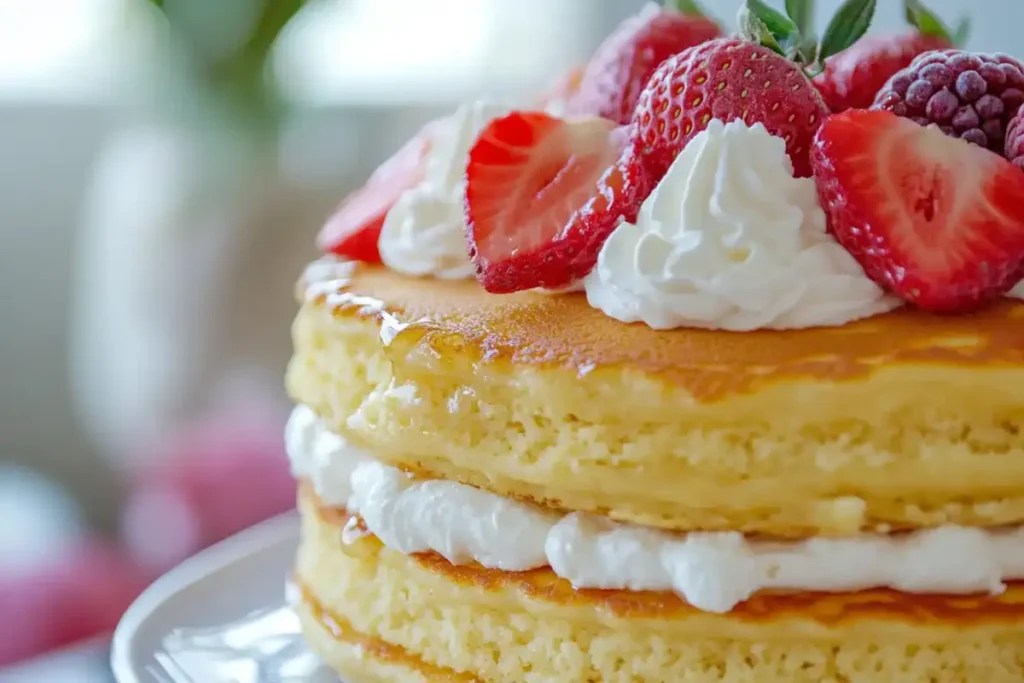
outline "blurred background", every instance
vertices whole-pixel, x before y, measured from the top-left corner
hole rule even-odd
[[[638,0],[0,0],[0,681],[4,666],[84,641],[95,651],[95,680],[103,680],[103,640],[131,599],[155,577],[203,547],[292,506],[293,492],[280,435],[289,407],[280,382],[288,356],[293,282],[313,253],[313,237],[330,210],[425,121],[479,95],[526,102],[585,59],[614,25],[644,4]],[[1024,24],[1024,4],[1014,0],[929,0],[929,6],[950,21],[972,11],[971,49],[1022,54],[1018,28]],[[881,1],[876,32],[896,31],[903,24],[898,1]],[[731,24],[737,0],[704,0],[707,8]],[[819,20],[829,16],[840,0],[819,0]]]

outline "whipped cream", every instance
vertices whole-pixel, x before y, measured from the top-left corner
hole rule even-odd
[[[681,536],[581,513],[560,515],[465,485],[447,481],[419,481],[397,469],[375,461],[329,430],[311,409],[299,405],[293,412],[286,430],[286,444],[294,475],[311,481],[322,501],[361,516],[367,529],[388,547],[403,553],[434,551],[457,565],[472,562],[510,572],[547,566],[579,588],[675,592],[698,609],[724,613],[762,589],[785,589],[838,592],[887,587],[911,593],[965,594],[1003,591],[1005,580],[1024,579],[1024,528],[996,531],[950,526],[895,536],[878,535],[785,542],[753,541],[733,532],[693,533]]]
[[[780,329],[838,325],[894,309],[900,304],[870,280],[850,254],[826,233],[826,217],[819,204],[813,179],[794,178],[783,140],[768,133],[761,123],[749,128],[742,120],[725,124],[714,119],[678,156],[663,179],[642,206],[636,225],[622,222],[603,246],[595,269],[583,281],[590,305],[623,322],[641,321],[658,330],[686,326],[742,331],[764,328]]]
[[[1010,290],[1007,295],[1012,298],[1016,298],[1024,300],[1024,281],[1021,281],[1016,287]]]
[[[424,178],[418,185],[404,192],[388,212],[379,239],[379,249],[382,261],[390,269],[410,276],[432,276],[444,279],[467,278],[473,276],[473,268],[468,256],[464,210],[465,173],[468,154],[478,134],[493,119],[507,114],[510,109],[484,102],[461,105],[456,112],[438,123],[426,163]]]

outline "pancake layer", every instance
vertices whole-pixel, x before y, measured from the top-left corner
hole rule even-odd
[[[834,595],[797,594],[760,594],[727,615],[701,613],[669,594],[575,590],[545,570],[517,573],[453,566],[434,555],[408,556],[388,550],[370,536],[343,545],[341,527],[349,520],[346,512],[322,507],[307,487],[300,494],[304,533],[295,575],[305,595],[299,610],[309,642],[331,664],[349,676],[371,675],[382,681],[458,681],[490,683],[528,683],[559,680],[601,683],[679,681],[688,683],[860,681],[914,683],[1010,682],[1024,680],[1024,587],[1016,585],[1000,597],[911,596],[884,590]]]
[[[290,394],[322,416],[332,429],[387,462],[433,478],[451,479],[559,509],[586,510],[624,521],[681,530],[722,529],[791,537],[919,527],[951,523],[985,526],[1024,522],[1024,304],[1006,302],[973,316],[946,318],[901,311],[837,328],[739,333],[686,329],[658,332],[641,325],[624,325],[589,307],[582,295],[488,295],[473,282],[413,281],[379,269],[322,264],[310,269],[302,289],[304,303],[293,329],[296,352],[287,374]]]

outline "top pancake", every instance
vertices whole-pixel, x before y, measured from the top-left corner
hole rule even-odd
[[[431,476],[450,478],[554,507],[597,511],[615,518],[677,529],[732,529],[786,536],[922,526],[945,523],[996,524],[1024,521],[1024,303],[1005,301],[970,316],[942,317],[904,310],[835,328],[740,333],[691,329],[657,331],[641,324],[623,324],[590,307],[582,294],[487,295],[475,282],[410,279],[378,268],[322,263],[310,267],[302,291],[305,301],[294,328],[296,352],[287,380],[293,397],[315,409],[333,429],[385,460]]]
[[[562,368],[584,375],[597,367],[628,367],[685,387],[697,401],[716,401],[732,394],[754,391],[763,384],[799,377],[814,377],[832,382],[861,377],[884,365],[920,363],[963,367],[1024,366],[1024,303],[1008,300],[971,315],[942,317],[906,309],[837,327],[743,332],[695,329],[655,330],[641,323],[624,324],[591,307],[582,293],[552,295],[528,291],[501,296],[487,294],[474,280],[409,279],[380,268],[358,266],[346,277],[336,265],[310,269],[308,276],[322,278],[312,287],[338,315],[356,316],[367,313],[386,316],[397,322],[390,330],[423,331],[442,344],[446,338],[462,352],[484,359],[505,358],[513,363]]]

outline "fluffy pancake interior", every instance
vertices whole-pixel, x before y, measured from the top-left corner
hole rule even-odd
[[[1005,328],[1021,329],[1023,307],[1008,305],[979,320],[973,337],[958,328],[937,337],[907,332],[906,320],[892,316],[832,330],[812,330],[816,343],[792,337],[805,355],[780,352],[776,336],[749,335],[742,353],[733,334],[726,345],[707,334],[651,352],[668,363],[668,352],[689,354],[676,360],[689,373],[687,381],[637,365],[607,364],[595,355],[586,366],[546,363],[483,347],[468,337],[482,319],[494,324],[494,313],[457,283],[411,282],[375,273],[338,286],[340,294],[356,293],[331,303],[329,295],[305,303],[294,326],[296,353],[287,374],[290,393],[325,417],[331,428],[392,464],[558,507],[599,512],[621,520],[678,529],[734,529],[785,536],[852,533],[881,526],[899,528],[944,524],[992,525],[1024,522],[1024,340],[985,362],[965,352],[963,362],[950,361],[951,348],[976,349],[988,339],[1012,340]],[[915,353],[930,344],[941,351],[942,363],[887,356],[822,355],[828,346],[875,349],[889,328],[889,347]],[[558,322],[535,296],[499,309],[533,324],[540,338]],[[745,360],[761,338],[766,342],[761,366]],[[557,313],[573,316],[572,329],[580,327],[578,305],[562,304]],[[780,363],[805,367],[802,373],[776,375]],[[396,385],[413,389],[415,401],[403,400],[392,390]],[[381,321],[395,338],[382,344]],[[647,339],[630,332],[621,343]],[[401,332],[403,320],[422,321]]]

